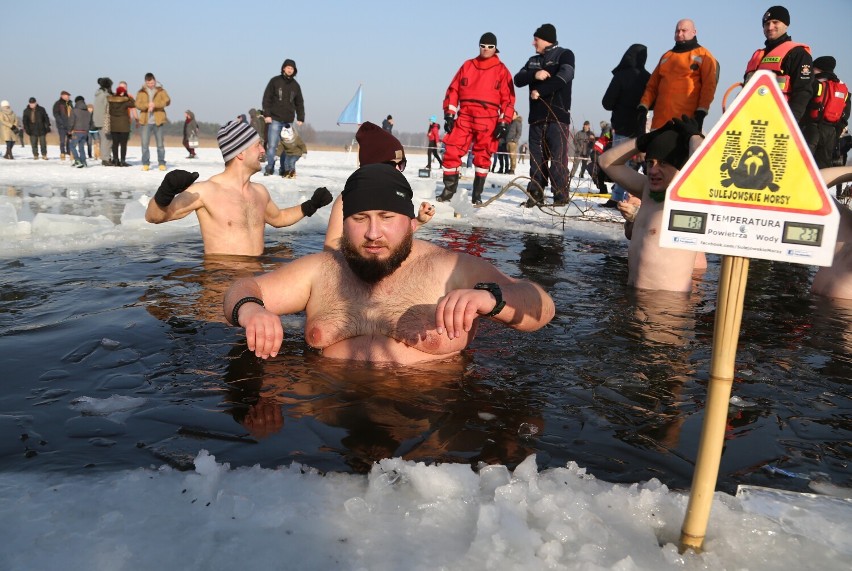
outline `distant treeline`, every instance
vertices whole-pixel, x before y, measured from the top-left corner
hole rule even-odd
[[[344,148],[352,143],[357,129],[353,125],[351,131],[317,131],[307,123],[298,128],[299,134],[307,145],[315,144],[324,146]],[[393,133],[405,147],[426,147],[426,137],[425,133]],[[216,123],[199,121],[199,136],[202,140],[206,139],[215,144],[216,135],[220,125]],[[164,135],[169,136],[182,137],[184,122],[170,122],[165,126]]]

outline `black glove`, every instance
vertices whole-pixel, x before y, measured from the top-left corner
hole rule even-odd
[[[199,176],[198,172],[191,173],[184,170],[175,170],[166,174],[154,197],[154,199],[160,207],[165,208],[171,203],[175,196],[189,188]]]
[[[695,119],[691,118],[686,115],[682,115],[680,119],[676,118],[672,120],[673,128],[684,142],[688,142],[691,137],[696,135],[703,137],[700,126]]]
[[[648,109],[643,106],[640,106],[637,111],[637,117],[636,132],[638,136],[645,134],[646,130]]]
[[[301,209],[304,216],[311,217],[318,209],[327,205],[332,202],[333,197],[326,187],[321,187],[316,189],[314,193],[310,199],[301,204]]]
[[[11,128],[14,134],[17,134],[19,131],[18,127],[14,125]]]
[[[707,115],[707,112],[703,110],[696,110],[694,115],[694,119],[698,126],[699,130],[703,131],[703,122]]]
[[[493,134],[493,138],[498,140],[505,137],[508,132],[508,123],[502,122],[497,124]]]
[[[446,133],[450,133],[454,126],[455,122],[455,118],[451,114],[447,113],[444,118],[445,118],[444,129]]]

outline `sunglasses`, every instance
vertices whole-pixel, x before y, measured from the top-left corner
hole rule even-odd
[[[481,44],[478,46],[482,49],[495,49],[496,47],[496,45],[490,44]]]

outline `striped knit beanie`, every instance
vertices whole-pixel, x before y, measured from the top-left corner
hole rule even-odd
[[[218,145],[222,153],[225,164],[226,163],[243,151],[260,140],[258,133],[252,126],[244,122],[233,120],[219,129],[217,135]]]

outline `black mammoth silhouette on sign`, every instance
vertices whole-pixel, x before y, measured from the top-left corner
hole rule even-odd
[[[754,145],[747,148],[742,154],[734,168],[734,157],[730,155],[721,168],[722,175],[727,174],[728,178],[721,180],[721,184],[726,187],[733,185],[742,189],[762,190],[767,188],[771,191],[776,192],[780,187],[773,182],[774,178],[769,156],[765,149],[760,146]]]

